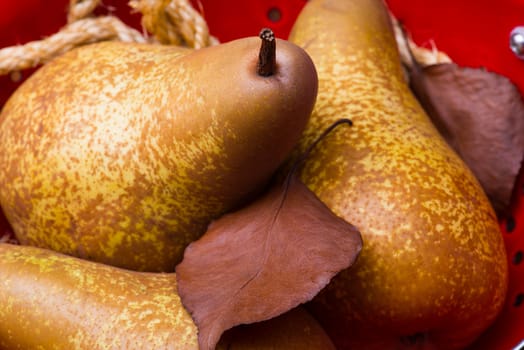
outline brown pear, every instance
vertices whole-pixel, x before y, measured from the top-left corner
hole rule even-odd
[[[316,104],[300,145],[304,150],[322,130],[339,118],[352,118],[353,128],[341,128],[325,139],[306,161],[300,177],[333,212],[355,225],[362,232],[363,250],[355,265],[339,274],[317,297],[311,305],[311,309],[330,334],[338,349],[457,349],[465,347],[490,325],[501,309],[505,298],[507,281],[507,266],[506,255],[496,216],[478,182],[460,159],[446,144],[405,83],[387,8],[382,0],[309,0],[293,27],[290,40],[306,49],[315,63],[319,78],[319,90]]]
[[[108,42],[85,46],[69,52],[42,67],[23,84],[7,102],[0,116],[0,203],[21,244],[43,247],[79,257],[135,270],[152,271],[173,271],[186,245],[203,234],[210,221],[248,200],[263,187],[297,142],[310,115],[316,97],[317,77],[314,65],[304,50],[286,41],[275,39],[267,29],[260,37],[246,38],[204,49],[192,50],[170,46]]]
[[[104,349],[153,350],[198,349],[197,329],[190,316],[183,307],[176,291],[176,277],[174,273],[157,273],[135,272],[72,257],[36,247],[0,244],[0,349],[55,349],[59,350],[84,349],[100,350]],[[234,328],[225,334],[217,349],[296,349],[319,350],[334,349],[332,342],[320,326],[304,309],[297,308],[276,318],[256,324]]]

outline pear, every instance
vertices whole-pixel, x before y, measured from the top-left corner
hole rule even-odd
[[[507,281],[506,255],[496,216],[478,182],[460,159],[446,144],[405,83],[387,8],[381,0],[310,0],[304,7],[292,29],[289,40],[305,48],[315,63],[319,78],[319,89],[316,105],[298,148],[305,149],[324,128],[340,118],[352,118],[352,129],[340,129],[325,139],[306,161],[300,175],[305,184],[336,214],[355,225],[362,232],[363,249],[355,265],[339,274],[313,301],[311,308],[339,349],[389,349],[416,348],[459,349],[470,343],[490,325],[501,309],[505,298]]]
[[[132,271],[68,256],[45,249],[35,247],[0,244],[0,334],[0,349],[93,349],[128,349],[153,350],[198,349],[197,329],[190,316],[183,307],[176,291],[176,277],[174,273],[153,273]],[[332,342],[321,327],[304,309],[296,308],[276,318],[256,324],[234,328],[225,334],[217,349],[302,349],[317,350],[334,349]]]
[[[313,108],[317,89],[317,77],[314,65],[304,50],[286,41],[275,39],[270,30],[262,30],[260,39],[255,37],[245,38],[208,48],[193,50],[170,46],[108,42],[93,44],[70,51],[42,67],[23,84],[7,102],[0,116],[0,203],[21,244],[43,247],[75,256],[116,266],[143,271],[173,271],[187,245],[204,233],[210,221],[248,201],[261,190],[298,141]]]

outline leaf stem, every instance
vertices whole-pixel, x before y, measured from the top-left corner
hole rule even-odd
[[[323,131],[306,149],[298,158],[294,163],[292,167],[287,175],[285,182],[285,188],[287,189],[291,180],[292,176],[296,171],[300,165],[302,165],[311,153],[314,148],[327,136],[337,127],[342,124],[346,124],[352,127],[353,123],[351,119],[345,118],[341,118],[336,121]]]
[[[290,188],[292,180],[294,179],[294,175],[300,165],[302,165],[307,158],[315,147],[327,136],[337,127],[342,124],[346,124],[352,127],[353,123],[351,119],[345,118],[341,118],[336,121],[323,131],[306,149],[295,161],[286,176],[282,183],[283,187],[282,196],[280,203],[275,215],[275,220],[277,215],[282,209],[288,193],[288,189]]]
[[[276,69],[276,42],[274,34],[272,30],[268,28],[264,28],[260,31],[259,36],[262,40],[262,41],[259,53],[259,57],[257,65],[257,74],[261,76],[266,77],[273,75]]]

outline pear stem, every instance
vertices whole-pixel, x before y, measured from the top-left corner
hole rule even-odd
[[[259,37],[262,39],[257,66],[257,72],[259,76],[267,77],[273,75],[276,69],[276,42],[274,34],[272,30],[268,28],[264,28],[259,32]]]

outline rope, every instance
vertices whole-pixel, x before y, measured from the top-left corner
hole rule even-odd
[[[398,20],[391,15],[395,35],[402,63],[408,66],[412,66],[413,64],[412,57],[409,52],[410,50],[413,54],[413,56],[420,65],[425,66],[441,63],[449,63],[453,61],[444,53],[438,50],[434,44],[430,49],[425,48],[414,43],[409,36],[404,33]]]
[[[79,46],[102,41],[114,40],[127,42],[148,43],[158,42],[162,44],[181,45],[189,47],[198,48],[216,44],[217,40],[209,35],[207,24],[200,14],[192,7],[188,0],[130,0],[129,7],[142,13],[142,24],[154,37],[149,37],[130,27],[114,16],[97,16],[93,14],[96,8],[100,6],[101,0],[70,0],[66,25],[58,32],[44,39],[30,42],[23,45],[17,45],[0,49],[0,75],[6,75],[42,65],[56,57]]]
[[[132,8],[142,13],[142,24],[145,29],[154,35],[157,40],[162,44],[171,44],[191,47],[196,49],[216,44],[217,40],[209,35],[207,24],[204,19],[192,6],[187,0],[132,0],[128,3]]]
[[[129,0],[130,9],[142,13],[142,27],[153,36],[148,36],[130,27],[114,16],[94,16],[94,10],[101,5],[101,0],[70,0],[67,23],[59,32],[44,39],[6,48],[0,49],[0,75],[15,73],[25,69],[39,66],[76,47],[101,41],[114,40],[127,42],[150,43],[158,43],[168,45],[177,45],[189,47],[196,49],[217,44],[218,40],[210,35],[207,24],[198,11],[194,9],[188,0]],[[403,64],[409,65],[413,64],[409,50],[421,65],[427,65],[451,61],[449,57],[435,48],[429,49],[417,46],[412,40],[403,33],[397,20],[392,16],[398,47]]]
[[[70,0],[69,10],[68,12],[67,23],[71,23],[81,19],[87,18],[87,17],[91,16],[94,11],[98,6],[100,4],[100,0]]]

